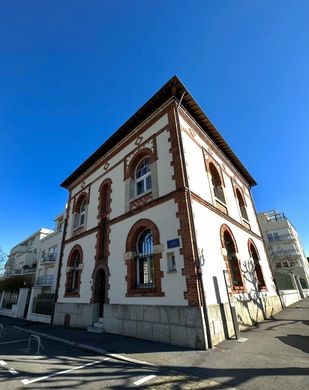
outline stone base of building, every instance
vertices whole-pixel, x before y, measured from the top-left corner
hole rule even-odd
[[[98,304],[82,303],[56,303],[55,308],[53,321],[53,325],[58,325],[78,328],[85,329],[93,324],[93,322],[97,320],[98,316]]]
[[[104,306],[104,319],[103,317],[104,330],[109,333],[119,334],[153,341],[162,342],[180,346],[198,349],[205,349],[205,344],[201,316],[201,311],[199,307],[167,306],[141,305],[131,305],[109,304]]]
[[[240,330],[244,330],[249,327],[270,317],[282,310],[281,302],[279,296],[273,296],[269,297],[263,297],[259,299],[246,300],[245,298],[237,300],[234,304],[235,306],[238,322]],[[216,345],[225,339],[228,339],[235,336],[230,307],[228,303],[212,305],[208,306],[209,321],[210,323],[210,328],[213,344]]]

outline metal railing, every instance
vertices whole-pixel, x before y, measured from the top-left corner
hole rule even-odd
[[[39,276],[36,281],[36,285],[39,286],[46,285],[44,286],[51,285],[52,285],[54,280],[54,275],[42,275],[44,276]]]
[[[51,262],[55,262],[56,260],[56,258],[57,254],[55,253],[48,253],[50,254],[43,255],[41,258],[41,263]]]
[[[289,234],[283,234],[285,235],[272,236],[268,236],[268,241],[270,242],[281,241],[288,240],[292,240],[295,238]]]

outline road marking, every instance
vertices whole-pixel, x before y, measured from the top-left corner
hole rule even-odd
[[[16,375],[19,373],[13,368],[12,368],[8,370],[12,375]]]
[[[137,385],[138,386],[156,377],[156,375],[150,375],[148,376],[147,376],[135,382],[134,381],[134,385]]]
[[[12,343],[16,343],[26,341],[28,341],[28,339],[21,339],[23,340],[18,340],[5,342],[1,342],[0,345],[8,344]]]
[[[36,378],[32,380],[24,379],[20,381],[25,385],[44,380],[60,375],[65,374],[71,372],[75,370],[81,369],[85,367],[100,363],[102,361],[93,361],[82,366],[78,366],[71,369],[58,372],[55,373],[50,375],[37,378]]]
[[[8,364],[4,361],[2,360],[1,360],[0,361],[0,365],[3,366]]]

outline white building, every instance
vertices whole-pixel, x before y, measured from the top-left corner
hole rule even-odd
[[[250,191],[256,183],[177,77],[173,77],[93,154],[61,184],[69,191],[66,229],[57,302],[55,308],[54,323],[76,327],[88,327],[94,324],[94,329],[180,345],[201,348],[217,343],[234,333],[230,307],[236,307],[238,325],[243,328],[280,310],[281,306],[275,287],[265,251]]]
[[[55,218],[55,230],[42,228],[23,241],[11,249],[5,269],[4,278],[13,278],[17,276],[23,276],[32,275],[33,279],[33,287],[20,288],[19,292],[5,291],[2,295],[0,302],[0,314],[15,317],[24,317],[30,320],[50,323],[51,319],[57,283],[57,276],[64,224],[65,212],[63,212]]]
[[[274,272],[278,285],[279,291],[288,291],[283,295],[291,295],[286,304],[290,304],[302,298],[309,296],[309,265],[298,235],[295,229],[284,213],[280,213],[275,210],[258,213],[258,218],[264,239],[266,243],[266,247]],[[295,290],[294,294],[291,290]]]

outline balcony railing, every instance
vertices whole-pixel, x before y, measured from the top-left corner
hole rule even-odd
[[[269,243],[270,242],[282,241],[287,240],[292,240],[295,238],[289,234],[283,234],[285,235],[272,236],[268,236]]]
[[[49,253],[51,254],[47,254],[41,257],[41,263],[45,263],[54,262],[56,261],[56,255],[57,257],[56,253]]]
[[[289,250],[284,250],[278,251],[271,253],[276,257],[291,257],[300,256],[300,253],[297,251],[293,249]]]
[[[36,281],[36,285],[39,286],[49,286],[53,284],[54,276],[52,275],[45,275],[43,276],[39,276]]]

